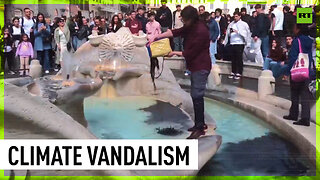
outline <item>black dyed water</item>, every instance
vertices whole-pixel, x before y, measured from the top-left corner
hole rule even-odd
[[[222,144],[216,155],[201,169],[198,175],[203,176],[307,176],[305,175],[312,176],[316,174],[316,168],[309,160],[307,156],[300,152],[292,143],[288,141],[277,131],[260,119],[246,112],[231,106],[215,101],[206,98],[206,111],[216,120],[217,126],[217,134],[222,135]]]
[[[315,175],[315,168],[308,162],[308,158],[300,153],[293,145],[275,133],[268,133],[267,135],[250,140],[242,141],[238,143],[227,143],[201,170],[198,175],[205,176],[249,176],[253,175],[268,176],[301,176],[306,175],[310,176]]]

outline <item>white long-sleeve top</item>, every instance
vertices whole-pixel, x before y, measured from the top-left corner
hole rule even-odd
[[[229,37],[230,35],[230,44],[232,45],[239,44],[243,44],[250,47],[251,41],[250,42],[251,34],[248,24],[240,19],[238,22],[232,21],[227,28],[226,37],[224,43],[224,45],[228,44]],[[237,32],[232,32],[231,34],[230,30],[231,28],[234,30],[239,31],[236,33]]]

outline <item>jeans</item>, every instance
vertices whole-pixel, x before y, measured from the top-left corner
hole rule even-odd
[[[309,83],[309,81],[301,82],[294,82],[290,81],[291,100],[291,104],[292,103],[289,111],[289,115],[294,118],[298,118],[299,114],[299,101],[300,101],[302,108],[301,117],[303,120],[310,121],[310,103],[311,95],[308,87]]]
[[[183,51],[183,38],[179,36],[180,37],[174,37],[173,42],[174,40],[174,51]]]
[[[217,41],[213,42],[210,42],[210,48],[209,48],[211,60],[213,65],[214,64],[216,63],[216,59],[215,55],[217,54]]]
[[[40,62],[40,63],[42,66],[42,67],[45,71],[50,69],[49,55],[49,51],[51,50],[45,50],[41,51],[37,51],[37,57]]]
[[[166,31],[170,28],[168,27],[161,27],[161,33],[167,32]]]
[[[232,62],[232,73],[237,74],[238,74],[242,75],[243,69],[243,57],[244,45],[230,45],[230,58]]]
[[[191,95],[193,103],[194,108],[195,120],[195,126],[198,128],[203,128],[204,124],[205,124],[204,119],[204,95],[208,76],[210,72],[206,70],[200,70],[202,71],[191,72],[191,77],[190,75],[191,83]]]
[[[266,58],[264,62],[263,69],[266,70],[271,70],[273,74],[274,77],[277,78],[285,73],[286,68],[287,70],[287,65],[281,65],[281,62],[274,61],[270,58]]]
[[[78,40],[77,36],[73,36],[72,39],[72,45],[75,52],[78,48],[80,46],[78,45],[79,39]]]
[[[77,45],[76,49],[79,49],[83,44],[87,42],[87,39],[85,38],[81,40],[77,38]]]
[[[268,55],[269,51],[269,36],[267,36],[259,39],[261,39],[261,48],[263,59],[265,60]]]

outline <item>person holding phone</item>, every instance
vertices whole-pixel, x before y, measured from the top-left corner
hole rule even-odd
[[[250,40],[249,40],[251,33],[249,27],[247,23],[241,20],[241,13],[239,12],[235,12],[234,15],[234,21],[230,23],[227,29],[226,37],[224,43],[224,45],[230,44],[230,53],[232,64],[232,71],[228,78],[233,78],[236,80],[240,79],[242,75],[243,69],[243,61],[242,57],[245,45],[249,46],[249,44]]]
[[[51,36],[50,26],[47,24],[46,24],[44,15],[41,13],[40,12],[37,16],[35,26],[33,27],[34,31],[35,40],[34,47],[37,53],[37,57],[41,64],[46,74],[48,74],[50,69],[49,54],[49,53],[51,49],[51,43],[50,34]]]

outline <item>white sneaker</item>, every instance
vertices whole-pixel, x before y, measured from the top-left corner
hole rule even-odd
[[[58,68],[54,68],[54,71],[57,72],[60,70]]]
[[[29,75],[29,71],[27,71],[29,70],[25,71],[25,75],[28,76]]]
[[[9,71],[8,74],[12,75],[16,74],[12,71]]]
[[[233,74],[232,72],[228,77],[229,79],[233,79],[235,76],[234,72]]]
[[[235,81],[236,80],[239,80],[240,78],[240,76],[234,76]]]
[[[24,75],[24,71],[21,70],[20,72],[20,76],[23,76]]]
[[[238,73],[237,72],[236,76],[241,77],[242,75]]]
[[[49,74],[49,70],[47,70],[46,69],[45,74]]]

